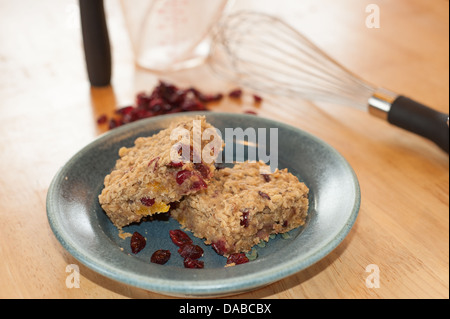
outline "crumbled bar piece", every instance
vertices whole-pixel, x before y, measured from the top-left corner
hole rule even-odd
[[[271,234],[285,233],[304,224],[306,219],[309,204],[308,195],[309,191],[306,185],[300,181],[286,169],[277,171],[267,176],[268,167],[262,163],[245,163],[236,164],[233,168],[226,168],[216,171],[209,184],[207,189],[187,197],[181,202],[178,208],[171,212],[171,216],[178,220],[182,226],[189,230],[198,238],[204,238],[206,244],[211,244],[212,248],[220,255],[229,256],[236,253],[248,252],[255,245],[264,240],[268,241]]]
[[[214,161],[223,146],[223,142],[216,132],[214,127],[207,123],[204,116],[180,118],[168,128],[150,137],[141,137],[136,139],[134,147],[128,148],[123,147],[119,151],[120,159],[117,160],[114,170],[104,178],[104,188],[99,196],[99,201],[103,209],[114,224],[119,229],[132,223],[138,222],[144,217],[169,211],[171,203],[178,202],[186,195],[192,194],[206,188],[215,171]],[[202,134],[207,128],[212,134]],[[202,158],[201,154],[210,156],[206,159]],[[203,141],[205,135],[209,139]]]

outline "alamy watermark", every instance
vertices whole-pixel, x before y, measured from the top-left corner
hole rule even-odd
[[[365,269],[366,273],[371,273],[366,277],[366,281],[365,282],[367,288],[371,289],[376,288],[380,288],[380,270],[377,264],[369,264]]]
[[[374,264],[370,264],[365,268],[365,272],[370,274],[365,278],[365,286],[369,289],[380,288],[380,269],[378,265]],[[70,274],[66,278],[65,283],[67,288],[70,289],[76,288],[80,288],[80,270],[78,265],[74,264],[70,264],[66,266],[65,271]]]
[[[278,168],[278,128],[271,128],[268,130],[265,128],[246,128],[245,130],[241,128],[225,128],[224,137],[219,129],[211,128],[201,130],[201,120],[193,120],[192,137],[190,130],[182,127],[178,127],[172,130],[170,138],[173,141],[178,141],[171,147],[170,158],[173,163],[178,163],[191,160],[194,163],[227,163],[231,164],[244,161],[255,162],[260,161],[269,165],[272,173]],[[222,151],[222,141],[226,143]]]
[[[75,264],[69,264],[71,265],[67,265],[65,271],[70,274],[66,277],[66,287],[70,289],[75,288],[80,288],[80,273],[79,266]]]
[[[380,27],[380,7],[376,4],[369,4],[368,6],[367,4],[365,11],[370,14],[366,17],[365,24],[367,28],[372,29],[374,28],[379,29]]]

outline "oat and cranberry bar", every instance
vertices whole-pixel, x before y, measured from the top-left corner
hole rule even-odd
[[[223,143],[218,135],[210,134],[201,135],[206,131],[214,133],[215,129],[205,121],[205,117],[198,116],[194,118],[185,117],[175,122],[168,128],[150,137],[143,137],[137,138],[133,147],[129,148],[122,147],[119,151],[119,157],[113,170],[104,180],[104,188],[99,196],[99,201],[103,209],[114,224],[119,229],[132,223],[140,221],[144,217],[169,211],[171,203],[179,201],[186,195],[192,194],[206,188],[215,170],[214,161],[216,154],[223,148]],[[209,149],[207,163],[201,156],[206,145]]]
[[[178,220],[182,226],[191,231],[196,237],[204,238],[206,244],[210,244],[221,255],[227,256],[234,253],[247,252],[256,244],[263,240],[268,241],[270,235],[287,232],[300,226],[304,225],[308,209],[308,187],[285,169],[277,171],[271,174],[264,174],[264,171],[271,171],[264,163],[244,163],[236,164],[233,168],[217,170],[207,189],[201,191],[188,197],[180,203],[179,207],[171,212],[171,216]]]

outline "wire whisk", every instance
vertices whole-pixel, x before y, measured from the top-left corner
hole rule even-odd
[[[277,17],[261,13],[243,11],[228,16],[220,23],[214,38],[209,60],[209,64],[215,73],[242,86],[256,91],[280,95],[292,96],[316,102],[328,102],[350,106],[366,111],[391,123],[432,140],[448,152],[449,146],[449,137],[448,114],[443,114],[405,97],[370,84],[348,70],[320,49],[312,42],[294,28]]]

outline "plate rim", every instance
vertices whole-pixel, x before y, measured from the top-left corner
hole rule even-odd
[[[154,292],[173,296],[208,297],[232,295],[252,290],[259,287],[267,285],[280,280],[307,268],[324,258],[340,244],[351,230],[358,216],[361,204],[361,194],[360,185],[356,173],[346,159],[333,147],[321,139],[297,127],[278,121],[258,116],[258,119],[276,127],[282,126],[299,132],[313,141],[330,151],[344,164],[352,179],[355,195],[352,210],[343,227],[326,244],[311,252],[307,256],[303,255],[299,258],[289,260],[283,263],[261,271],[256,274],[250,273],[238,278],[231,278],[225,283],[210,281],[194,287],[182,285],[174,287],[167,284],[170,280],[157,278],[157,279],[132,273],[127,273],[102,261],[102,259],[91,256],[72,244],[65,235],[58,219],[58,213],[53,201],[54,197],[57,193],[58,183],[64,179],[64,173],[71,164],[95,145],[113,136],[121,136],[127,132],[133,132],[138,128],[144,127],[150,123],[181,116],[210,115],[221,117],[248,118],[254,120],[255,115],[233,113],[215,112],[186,112],[159,116],[134,122],[104,133],[98,136],[72,156],[57,172],[53,178],[47,191],[46,204],[47,218],[53,233],[62,246],[79,262],[98,273],[116,281]],[[205,271],[203,269],[190,271]]]

